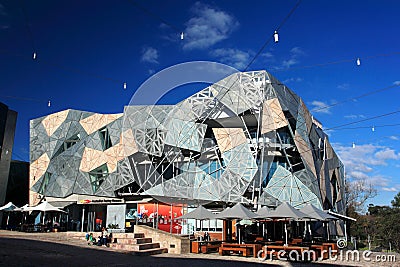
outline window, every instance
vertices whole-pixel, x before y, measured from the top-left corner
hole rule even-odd
[[[38,192],[40,194],[44,195],[44,193],[46,190],[48,184],[51,177],[52,173],[46,172],[44,175],[44,177],[42,183]]]
[[[113,146],[112,145],[112,144],[108,129],[104,127],[105,128],[100,129],[99,132],[101,142],[103,150],[103,151]]]
[[[59,155],[74,145],[80,141],[80,134],[76,134],[71,137],[66,139],[64,142],[53,156],[53,158]]]
[[[106,164],[104,164],[99,167],[89,172],[89,175],[92,187],[93,193],[95,193],[99,188],[103,182],[104,182],[108,175],[108,168]]]

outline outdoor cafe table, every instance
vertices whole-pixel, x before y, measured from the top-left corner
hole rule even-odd
[[[191,244],[191,253],[207,253],[211,250],[218,250],[221,245],[222,241],[192,241]]]
[[[316,251],[317,253],[317,257],[320,258],[322,257],[322,259],[328,259],[329,255],[328,248],[329,250],[329,246],[325,245],[312,244],[310,247],[311,249]]]
[[[254,256],[252,257],[257,257],[258,250],[259,252],[262,248],[261,244],[248,244],[228,243],[222,243],[219,249],[219,255],[225,255],[227,251],[228,252],[233,252],[235,253],[242,252],[243,256],[248,257],[250,254]]]
[[[332,256],[335,256],[338,251],[338,247],[336,243],[323,243],[321,244],[327,247],[327,250],[329,250],[329,248],[330,248],[332,252],[331,253]]]

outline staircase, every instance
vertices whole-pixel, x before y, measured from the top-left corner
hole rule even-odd
[[[113,233],[112,242],[109,244],[111,249],[112,248],[120,250],[123,250],[135,255],[151,255],[164,253],[168,253],[168,248],[160,248],[160,243],[153,243],[152,238],[146,238],[143,233]]]

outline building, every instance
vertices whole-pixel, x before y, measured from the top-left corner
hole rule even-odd
[[[0,206],[4,205],[5,203],[7,191],[7,187],[10,169],[12,151],[14,140],[15,131],[17,116],[17,112],[11,110],[4,104],[0,102]],[[0,223],[2,220],[2,212],[0,212]]]
[[[215,206],[240,202],[256,205],[275,206],[285,201],[298,208],[307,203],[344,214],[345,210],[344,185],[344,167],[331,146],[327,136],[323,131],[321,123],[314,119],[300,97],[264,70],[233,74],[174,105],[136,106],[126,106],[121,114],[100,114],[83,111],[68,110],[31,120],[30,205],[34,204],[44,197],[53,201],[65,201],[64,205],[75,203],[75,219],[79,220],[83,210],[83,221],[90,217],[87,225],[94,225],[96,220],[105,220],[111,206],[119,207],[148,198],[167,203],[214,203]]]

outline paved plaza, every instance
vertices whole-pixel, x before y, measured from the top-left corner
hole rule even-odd
[[[0,266],[144,266],[148,267],[153,266],[171,266],[178,267],[189,266],[193,267],[198,266],[258,266],[262,265],[275,266],[324,266],[324,267],[341,265],[342,266],[400,266],[399,262],[386,263],[368,262],[362,261],[358,262],[330,261],[327,260],[321,263],[300,263],[281,261],[276,260],[272,261],[267,260],[263,261],[250,257],[247,258],[239,256],[220,256],[216,253],[206,254],[184,254],[180,255],[170,254],[164,254],[153,256],[136,256],[123,252],[116,251],[106,247],[89,246],[84,240],[74,239],[65,241],[65,233],[27,233],[4,231],[0,231]]]

